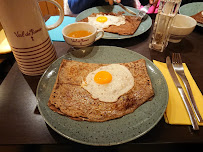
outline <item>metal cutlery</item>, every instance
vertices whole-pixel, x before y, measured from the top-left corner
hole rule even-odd
[[[117,3],[116,0],[114,0],[114,3],[118,5],[124,9],[124,10],[133,15],[138,15],[136,13],[126,7],[120,3]]]
[[[166,59],[166,63],[170,74],[179,92],[179,93],[181,96],[187,111],[191,122],[193,127],[193,130],[199,130],[198,122],[197,121],[189,102],[183,90],[183,89],[180,84],[173,68],[173,66],[172,66],[170,57],[168,56]]]
[[[138,12],[138,17],[141,19],[145,16],[151,6],[151,4],[148,4],[146,5],[140,9],[139,14]]]
[[[189,96],[191,103],[192,106],[197,118],[199,122],[203,122],[203,120],[197,107],[192,91],[188,81],[185,75],[184,70],[182,63],[182,62],[181,58],[180,53],[173,53],[172,56],[172,64],[175,71],[180,77],[183,82]]]
[[[141,8],[138,14],[137,14],[123,5],[121,3],[117,3],[116,0],[114,0],[114,3],[118,5],[124,9],[124,10],[133,15],[136,15],[141,19],[145,16],[148,11],[149,7],[150,9],[151,4],[148,4]]]

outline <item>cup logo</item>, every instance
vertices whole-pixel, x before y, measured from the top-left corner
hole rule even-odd
[[[83,45],[83,43],[89,41],[89,39],[72,39],[70,40],[74,43],[80,43],[80,45]]]
[[[13,33],[17,36],[16,37],[20,38],[21,37],[25,37],[30,36],[31,40],[34,41],[34,37],[33,36],[37,33],[43,30],[41,29],[43,28],[38,28],[40,29],[30,29],[26,31],[22,30],[24,31],[17,31]]]

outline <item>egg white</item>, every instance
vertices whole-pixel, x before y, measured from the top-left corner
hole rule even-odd
[[[130,71],[125,66],[118,64],[110,64],[112,65],[104,66],[103,66],[92,72],[88,74],[85,81],[83,81],[81,86],[89,92],[92,96],[92,98],[97,99],[104,102],[113,102],[117,101],[120,96],[126,93],[131,89],[133,88],[134,84],[134,79]],[[112,80],[110,83],[104,84],[99,84],[94,81],[94,77],[96,73],[100,72],[98,71],[105,71],[109,72],[112,76]]]
[[[97,13],[96,17],[88,17],[88,23],[89,23],[95,26],[99,29],[102,29],[107,28],[111,25],[114,25],[119,26],[123,24],[125,24],[125,16],[121,15],[120,16],[106,15],[98,15]],[[107,17],[107,21],[105,22],[99,22],[95,20],[100,16],[104,16]]]

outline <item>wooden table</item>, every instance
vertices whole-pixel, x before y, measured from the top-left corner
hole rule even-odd
[[[94,150],[125,151],[129,149],[137,150],[140,148],[146,150],[153,150],[150,148],[157,148],[156,145],[160,148],[172,147],[177,143],[203,143],[203,127],[200,127],[200,131],[193,131],[190,126],[179,126],[166,124],[163,118],[161,120],[151,131],[139,138],[130,142],[121,145],[109,147],[94,147],[80,144],[69,140],[61,136],[54,131],[47,125],[42,117],[38,112],[36,108],[37,102],[35,95],[37,86],[40,76],[32,77],[23,75],[20,71],[16,63],[14,63],[4,80],[1,77],[2,82],[0,86],[0,149],[6,149],[12,147],[18,149],[28,150],[30,148],[40,149],[41,148],[48,148],[50,151],[54,149],[50,144],[59,144],[61,148],[68,148],[71,150],[81,151],[82,149],[89,150]],[[148,46],[151,38],[152,28],[145,33],[137,37],[121,40],[107,40],[103,39],[93,44],[95,45],[102,45],[123,47],[139,53],[151,60],[155,59],[159,61],[165,62],[165,58],[173,52],[181,52],[183,62],[186,62],[189,69],[193,77],[202,92],[203,88],[203,31],[201,27],[196,27],[192,34],[183,39],[180,43],[176,44],[170,43],[167,48],[163,53],[149,50]],[[64,42],[53,42],[59,57],[66,53],[70,47]],[[3,66],[1,70],[5,70],[8,66]],[[11,58],[11,63],[15,59]],[[28,145],[30,144],[37,144],[35,145]],[[44,144],[40,146],[39,144]],[[20,144],[27,144],[23,145]]]

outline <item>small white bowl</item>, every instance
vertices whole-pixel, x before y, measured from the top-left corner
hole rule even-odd
[[[177,43],[181,41],[182,39],[183,38],[190,34],[194,29],[197,23],[196,20],[191,17],[185,15],[177,14],[174,18],[172,22],[171,26],[169,30],[170,35],[171,33],[169,40],[170,42]]]
[[[75,22],[77,23],[73,23],[68,25],[63,28],[62,32],[64,39],[66,42],[67,43],[72,46],[76,48],[80,48],[89,46],[96,41],[103,37],[104,33],[104,31],[102,30],[96,30],[98,29],[94,26],[88,23],[84,22]],[[76,31],[80,31],[78,30],[85,30],[91,32],[92,34],[88,36],[79,38],[74,38],[67,36],[69,33]],[[98,33],[102,33],[101,34],[97,36]]]

